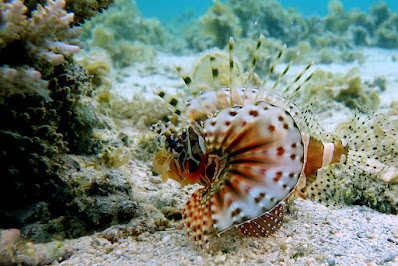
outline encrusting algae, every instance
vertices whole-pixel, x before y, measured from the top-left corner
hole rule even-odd
[[[390,173],[396,148],[396,135],[391,135],[388,141],[389,145],[378,146],[379,140],[386,141],[388,135],[382,125],[389,125],[388,120],[379,116],[363,119],[358,115],[351,122],[347,135],[340,137],[331,134],[323,130],[312,113],[310,104],[302,110],[293,101],[305,83],[313,76],[307,72],[313,63],[308,64],[300,74],[287,86],[280,90],[280,82],[287,72],[298,55],[297,53],[271,86],[267,83],[286,47],[282,48],[270,68],[266,77],[260,82],[254,71],[257,58],[255,52],[249,72],[245,74],[235,68],[239,66],[233,56],[234,42],[231,36],[229,43],[229,54],[225,55],[219,52],[206,54],[201,61],[208,60],[210,80],[197,80],[189,75],[183,74],[181,67],[176,67],[178,72],[194,96],[183,104],[174,97],[169,97],[163,90],[156,93],[168,102],[184,126],[180,129],[171,123],[158,123],[153,128],[158,135],[162,146],[153,161],[154,170],[161,175],[162,180],[175,179],[182,186],[196,184],[203,186],[192,194],[185,207],[183,217],[188,234],[200,248],[209,248],[209,236],[214,232],[219,235],[235,226],[245,235],[256,237],[269,236],[282,226],[284,205],[298,196],[305,199],[309,197],[326,205],[339,203],[340,194],[335,183],[338,179],[330,169],[331,165],[338,164],[345,168],[351,175],[360,177],[371,168],[375,175]],[[261,35],[257,43],[256,52],[261,45],[264,37]],[[227,69],[219,63],[228,57]],[[372,164],[371,160],[377,160],[380,164]],[[384,149],[384,155],[376,151]],[[316,173],[322,168],[321,174]],[[198,89],[203,91],[196,93]]]

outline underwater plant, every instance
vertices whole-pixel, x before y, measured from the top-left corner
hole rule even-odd
[[[188,235],[193,239],[198,247],[208,249],[210,245],[210,235],[215,234],[219,235],[236,226],[245,236],[266,237],[278,230],[282,225],[285,204],[298,197],[305,199],[310,198],[326,205],[341,203],[338,181],[341,177],[331,170],[333,165],[338,165],[351,175],[360,179],[364,176],[381,176],[390,172],[396,151],[397,139],[387,119],[377,119],[377,128],[371,119],[362,120],[356,116],[346,135],[340,136],[326,132],[319,124],[312,113],[311,104],[300,109],[294,101],[304,85],[313,77],[307,72],[314,62],[309,63],[289,84],[281,85],[282,81],[298,54],[298,52],[272,84],[267,84],[286,47],[282,47],[264,79],[259,82],[254,71],[257,60],[256,54],[265,38],[261,35],[256,45],[256,48],[248,74],[235,69],[238,65],[233,55],[235,47],[232,36],[229,41],[227,55],[212,53],[204,57],[209,61],[207,71],[210,78],[197,80],[177,66],[177,70],[186,85],[192,93],[192,98],[182,102],[162,91],[157,92],[158,96],[167,101],[172,111],[180,117],[181,126],[159,122],[153,128],[160,141],[160,149],[153,160],[154,171],[161,175],[162,180],[172,179],[180,183],[182,187],[195,184],[201,185],[191,196],[185,206],[183,218]],[[375,152],[378,148],[376,142],[382,139],[387,141],[391,146],[384,145],[383,154]],[[226,64],[220,63],[226,61],[219,57],[229,58]],[[197,93],[198,88],[206,90]],[[369,163],[373,160],[381,163]]]

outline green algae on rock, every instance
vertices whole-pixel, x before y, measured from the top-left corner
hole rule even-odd
[[[124,67],[134,63],[154,58],[156,51],[152,45],[160,47],[164,44],[168,37],[159,21],[155,19],[149,19],[143,18],[138,10],[134,1],[126,0],[119,0],[111,7],[91,20],[86,22],[83,26],[85,32],[81,35],[81,39],[87,42],[88,48],[99,47],[106,50],[112,59],[115,66]]]
[[[308,96],[310,95],[318,97],[317,101],[324,101],[332,99],[345,105],[354,110],[358,108],[361,110],[364,109],[369,108],[374,111],[378,109],[380,101],[379,97],[377,93],[377,89],[370,87],[363,82],[358,74],[358,69],[352,68],[347,74],[326,72],[319,70],[314,73],[312,81],[305,89]]]

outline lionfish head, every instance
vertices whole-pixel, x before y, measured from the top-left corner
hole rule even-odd
[[[172,179],[180,183],[182,187],[189,184],[200,184],[207,187],[209,184],[206,173],[213,175],[212,171],[207,170],[211,160],[206,153],[206,144],[203,129],[194,123],[186,127],[181,130],[177,131],[173,125],[169,122],[165,125],[159,121],[154,127],[155,132],[157,133],[162,145],[161,149],[155,156],[153,163],[154,171],[160,174],[164,182],[168,178]]]

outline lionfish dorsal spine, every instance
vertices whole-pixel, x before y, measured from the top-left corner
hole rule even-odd
[[[233,56],[234,44],[235,46],[234,40],[232,36],[230,36],[228,45],[229,51],[229,84],[231,88],[234,87],[233,81],[233,77],[234,63]],[[232,101],[231,102],[232,104]]]
[[[268,80],[273,72],[279,60],[283,54],[284,50],[288,47],[287,46],[285,43],[278,53],[278,55],[277,55],[266,76],[262,82],[258,92],[256,95],[254,100],[257,101],[263,98],[263,96],[265,92],[265,85]]]
[[[228,48],[229,50],[229,77],[229,81],[230,95],[229,93],[230,101],[229,99],[231,108],[234,104],[243,105],[243,103],[244,97],[243,100],[240,96],[233,78],[234,63],[233,54],[234,47],[235,43],[233,37],[232,39],[232,35],[229,40]]]
[[[161,98],[166,102],[168,107],[171,111],[171,112],[175,114],[179,117],[183,118],[182,121],[189,121],[192,119],[191,118],[184,110],[184,104],[174,97],[169,95],[169,94],[162,90],[158,90],[160,91],[155,91],[156,95],[157,95]]]
[[[183,69],[179,66],[175,66],[175,68],[178,74],[184,82],[187,87],[189,90],[193,98],[195,99],[202,110],[200,111],[205,114],[206,114],[207,117],[211,116],[211,113],[206,109],[204,104],[199,98],[193,91],[191,87],[192,81],[193,81],[189,74],[184,74],[180,71]]]
[[[312,78],[313,74],[314,73],[310,73],[310,75],[296,87],[293,92],[289,93],[290,94],[286,97],[289,103],[297,96],[301,88]],[[309,63],[297,77],[293,80],[292,85],[292,86],[299,81],[308,70],[314,63],[314,61],[313,61]],[[290,86],[289,88],[286,89],[290,89]]]
[[[279,76],[277,80],[275,81],[270,90],[274,90],[279,83],[280,81],[286,74],[295,60],[298,56],[300,52],[298,50],[294,56],[293,56],[288,64]]]
[[[259,38],[257,42],[253,57],[251,63],[250,69],[247,78],[246,82],[244,84],[244,93],[242,99],[245,101],[248,88],[248,86],[253,75],[255,67],[257,60],[257,55],[260,48],[264,39],[265,38],[263,34],[260,34]]]
[[[228,99],[224,99],[226,98],[224,94],[219,90],[220,84],[218,72],[219,72],[218,68],[216,67],[214,61],[215,63],[216,58],[215,55],[212,55],[209,50],[209,55],[208,55],[211,71],[212,80],[214,89],[216,96],[217,101],[218,109],[223,109],[223,102],[228,102]]]

